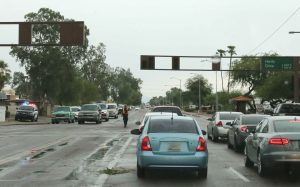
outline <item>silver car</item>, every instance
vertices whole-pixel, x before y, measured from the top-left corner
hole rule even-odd
[[[238,112],[233,112],[223,111],[221,112],[216,112],[213,116],[213,117],[208,119],[209,121],[208,125],[207,126],[207,135],[209,139],[212,139],[212,141],[216,141],[220,138],[227,138],[228,136],[228,131],[231,126],[228,124],[232,122],[241,115],[244,113]]]

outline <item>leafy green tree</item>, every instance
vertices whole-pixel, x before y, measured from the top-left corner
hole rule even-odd
[[[29,79],[28,81],[28,76],[25,76],[24,73],[20,72],[14,72],[13,77],[11,84],[11,87],[15,89],[16,93],[17,96],[18,94],[20,98],[30,98],[31,94],[31,87]]]
[[[240,96],[243,94],[239,91],[233,91],[229,93],[225,92],[218,92],[218,103],[222,106],[222,110],[227,110],[231,111],[234,110],[234,106],[231,102],[231,98],[232,99],[236,97]],[[216,97],[215,93],[210,95],[209,94],[206,98],[205,96],[206,104],[207,105],[209,105],[214,106],[216,103]]]
[[[84,62],[81,67],[81,71],[84,79],[85,79],[96,85],[98,89],[100,99],[103,100],[107,100],[110,94],[109,91],[111,78],[112,76],[112,68],[104,62],[106,58],[105,53],[106,49],[105,48],[105,44],[101,43],[97,46],[90,46],[86,53],[85,57]]]
[[[87,38],[84,46],[53,47],[47,46],[31,47],[33,46],[17,47],[12,47],[10,54],[15,57],[20,61],[21,65],[25,67],[26,73],[29,77],[32,87],[32,95],[34,100],[39,100],[47,96],[47,99],[52,103],[58,103],[63,104],[75,102],[79,99],[78,89],[79,81],[78,67],[82,62],[88,43]],[[39,43],[58,43],[59,39],[59,29],[58,25],[49,25],[39,24],[33,26],[32,33],[32,41]],[[34,22],[57,21],[73,21],[70,19],[65,19],[64,16],[59,13],[47,8],[40,8],[37,13],[33,12],[26,15],[24,20]],[[89,34],[89,30],[86,27],[85,38]]]
[[[137,105],[141,104],[141,103],[142,94],[140,90],[142,88],[140,87],[142,82],[140,79],[133,77],[133,76],[129,69],[126,70],[122,68],[116,68],[111,77],[111,84],[110,89],[112,98],[117,102],[120,103],[128,104],[133,105]]]
[[[188,79],[186,82],[186,84],[187,92],[189,92],[189,93],[185,93],[184,96],[185,100],[197,105],[198,105],[199,101],[199,81],[200,79],[200,83],[201,101],[202,105],[204,105],[206,102],[204,98],[212,93],[212,85],[210,84],[209,83],[207,79],[206,79],[201,75],[197,75],[193,77]],[[186,98],[186,95],[188,95],[188,98]]]
[[[5,84],[8,84],[11,78],[10,74],[11,72],[9,68],[8,70],[8,65],[2,60],[0,60],[0,90],[2,90],[3,89]]]

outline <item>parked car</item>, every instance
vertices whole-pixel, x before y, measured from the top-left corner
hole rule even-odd
[[[119,104],[118,107],[118,114],[122,114],[124,105],[123,104]]]
[[[33,123],[33,121],[37,122],[38,120],[38,109],[36,105],[23,105],[21,106],[20,106],[16,113],[15,118],[16,122],[18,120],[31,120]]]
[[[153,112],[166,112],[177,113],[178,116],[183,116],[181,109],[177,106],[157,106],[153,108],[152,111]]]
[[[94,123],[98,124],[102,122],[101,113],[101,109],[98,104],[85,104],[81,106],[81,111],[79,112],[78,119],[78,124],[84,124],[86,121],[91,122],[96,122]]]
[[[78,106],[72,106],[71,109],[74,114],[75,120],[76,121],[78,121],[78,117],[79,111],[82,109]]]
[[[137,144],[137,176],[140,178],[145,177],[145,170],[158,168],[163,169],[184,169],[182,168],[197,171],[200,178],[207,178],[207,172],[208,154],[207,145],[204,136],[206,132],[202,130],[194,119],[190,117],[173,116],[153,116],[148,119],[142,132],[138,128],[131,131],[132,134],[140,135]]]
[[[269,115],[253,114],[243,114],[245,115],[241,115],[237,118],[231,123],[229,122],[230,128],[229,126],[228,135],[228,140],[227,142],[228,148],[232,148],[237,152],[244,150],[245,142],[245,140],[250,133],[251,132],[255,129],[257,125],[263,118],[268,116]]]
[[[221,112],[217,112],[212,116],[213,117],[208,119],[209,121],[208,125],[207,126],[207,135],[209,139],[212,139],[212,141],[218,141],[219,138],[227,138],[228,136],[228,131],[230,127],[231,126],[226,123],[231,122],[244,113],[238,112],[231,112],[223,111]]]
[[[74,123],[75,121],[75,116],[73,112],[72,111],[70,106],[57,106],[59,107],[55,107],[54,111],[53,111],[51,119],[52,124],[57,123],[57,124],[62,121],[70,123]]]
[[[300,116],[300,103],[280,103],[282,104],[278,104],[275,108],[273,112],[273,115],[276,116]]]
[[[104,121],[109,121],[109,113],[107,108],[107,104],[103,103],[98,103],[99,107],[100,105],[101,111],[101,115],[102,119],[106,120]]]
[[[154,116],[178,116],[177,113],[163,112],[149,112],[145,114],[143,119],[142,121],[138,121],[137,120],[136,125],[139,125],[139,130],[142,131],[144,127],[145,124],[149,118],[149,117]]]
[[[108,102],[107,107],[109,113],[109,117],[119,118],[118,117],[118,108],[116,103],[109,103]]]
[[[284,165],[288,170],[292,170],[296,168],[300,169],[300,142],[300,116],[269,116],[271,117],[266,117],[257,125],[255,130],[246,138],[246,143],[244,152],[245,154],[244,163],[246,167],[251,167],[255,164],[257,164],[257,171],[260,176],[265,176],[272,167],[280,168],[277,166]]]

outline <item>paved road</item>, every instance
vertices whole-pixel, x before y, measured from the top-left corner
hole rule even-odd
[[[80,125],[76,124],[59,124],[4,126],[0,126],[0,187],[5,186],[99,186],[131,186],[129,187],[141,186],[207,186],[211,187],[226,186],[300,186],[300,176],[292,177],[285,175],[280,171],[274,170],[274,174],[266,178],[262,178],[257,175],[255,168],[251,169],[243,167],[243,156],[227,149],[226,143],[222,142],[216,143],[208,141],[209,157],[208,179],[202,181],[196,177],[194,173],[178,171],[157,171],[153,173],[147,173],[146,179],[141,180],[136,177],[136,158],[135,154],[136,146],[136,136],[129,134],[130,129],[136,128],[134,122],[142,118],[146,110],[130,111],[128,128],[123,128],[121,118],[116,119],[112,119],[99,125],[91,124]],[[206,129],[207,122],[204,118],[195,117],[203,129]],[[115,171],[106,168],[112,168],[119,172],[124,174],[109,175],[104,172],[111,174]]]

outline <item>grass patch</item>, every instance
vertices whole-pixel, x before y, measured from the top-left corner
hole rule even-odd
[[[108,175],[116,175],[121,174],[128,173],[132,170],[121,168],[113,168],[109,169],[111,168],[107,168],[104,170],[100,170],[101,175],[102,174],[104,173]]]

